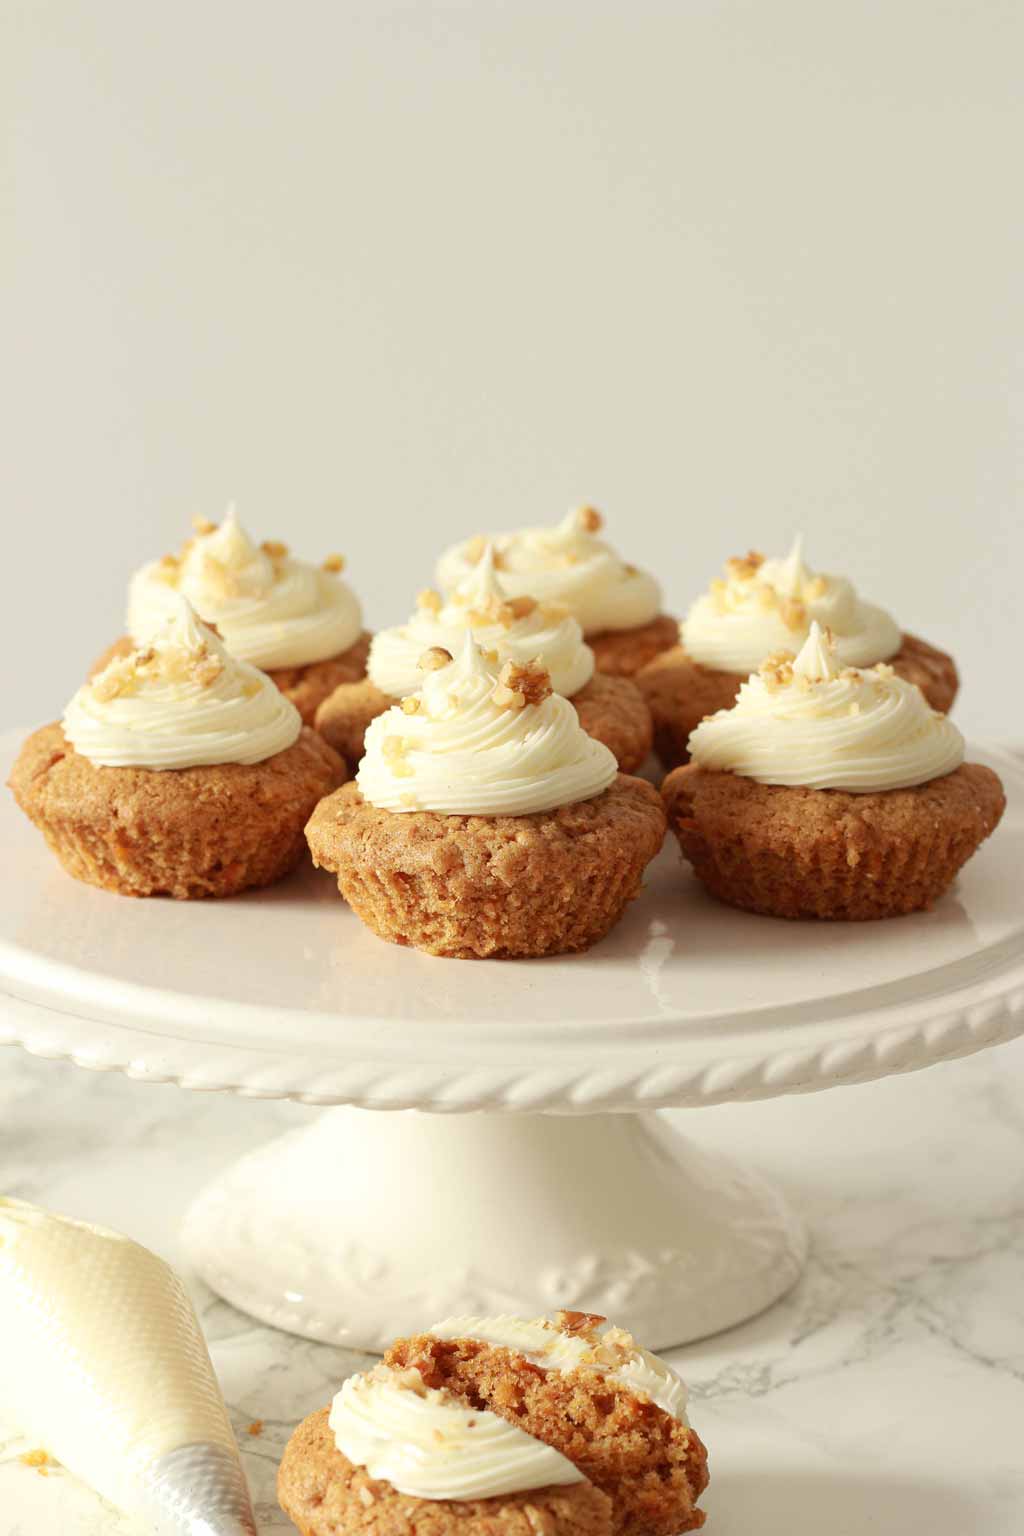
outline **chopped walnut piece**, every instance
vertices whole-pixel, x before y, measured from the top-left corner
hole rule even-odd
[[[345,568],[346,561],[344,556],[338,553],[333,553],[326,556],[322,563],[322,567],[324,571],[330,574],[340,574]]]
[[[401,708],[406,715],[412,715],[418,713],[421,707],[421,702],[419,698],[414,696],[407,696],[401,700]]]
[[[442,608],[442,598],[439,592],[431,588],[426,588],[418,593],[416,601],[419,610],[436,616]]]
[[[467,560],[473,564],[479,563],[485,552],[488,542],[483,535],[476,535],[467,541],[464,552]]]
[[[422,653],[418,665],[419,669],[425,671],[437,671],[451,664],[453,659],[452,655],[446,648],[434,646],[428,649]]]
[[[883,662],[875,665],[873,669],[876,675],[880,678],[886,679],[891,678],[895,675],[895,670],[893,666],[887,663]]]
[[[805,626],[807,619],[807,611],[805,605],[796,598],[787,598],[782,601],[780,609],[781,616],[788,629],[797,630]]]
[[[260,546],[263,552],[273,561],[282,561],[287,558],[290,552],[287,544],[277,540],[264,540]]]
[[[597,509],[590,505],[584,505],[577,510],[576,517],[577,526],[583,531],[594,534],[600,531],[603,526],[604,520],[602,515]]]
[[[45,1449],[36,1449],[23,1453],[19,1458],[20,1462],[28,1467],[45,1468],[50,1464],[50,1457]]]
[[[524,595],[507,600],[506,606],[511,612],[514,622],[533,615],[538,606],[537,601],[532,597]]]
[[[196,516],[191,519],[193,529],[200,535],[208,535],[216,531],[217,524],[205,517],[201,516]]]
[[[731,581],[744,581],[753,579],[764,561],[764,556],[760,552],[751,550],[744,556],[732,557],[725,562],[725,570],[727,579]]]
[[[381,750],[385,759],[392,760],[404,756],[408,749],[408,744],[405,738],[397,736],[386,736],[383,741]]]
[[[497,686],[492,693],[492,700],[498,707],[520,709],[528,704],[537,705],[552,694],[550,674],[538,659],[521,664],[510,660],[505,663],[499,674]]]
[[[218,657],[207,653],[198,660],[194,668],[193,675],[202,688],[211,687],[221,675],[224,670],[222,660]]]
[[[93,680],[91,686],[94,697],[101,702],[109,702],[120,697],[128,696],[136,690],[137,682],[136,656],[132,655],[112,662]]]
[[[180,570],[180,559],[172,554],[164,554],[157,562],[153,572],[156,579],[163,583],[173,585],[177,580]]]
[[[585,1336],[593,1332],[603,1323],[607,1321],[606,1316],[570,1310],[561,1310],[556,1314],[555,1325],[560,1332],[570,1336]]]

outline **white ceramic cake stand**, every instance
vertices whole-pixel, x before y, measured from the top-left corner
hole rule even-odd
[[[339,898],[331,879],[310,869],[273,889],[225,902],[125,901],[69,880],[8,798],[0,810],[4,879],[0,903],[0,1041],[144,1080],[332,1106],[315,1123],[246,1156],[200,1195],[187,1218],[187,1246],[199,1270],[219,1294],[266,1322],[319,1339],[369,1348],[448,1313],[540,1312],[563,1306],[614,1316],[658,1348],[682,1343],[743,1320],[779,1297],[798,1277],[806,1245],[799,1217],[755,1174],[707,1157],[656,1117],[657,1107],[710,1105],[854,1083],[960,1056],[1024,1032],[1024,766],[999,753],[974,752],[1000,770],[1011,796],[1006,822],[933,913],[868,925],[793,924],[736,913],[707,899],[668,844],[620,927],[590,954],[542,962],[447,962],[385,945],[366,931]]]

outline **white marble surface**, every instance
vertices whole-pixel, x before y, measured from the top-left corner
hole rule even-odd
[[[1019,1536],[1024,1520],[1024,1052],[1023,1042],[914,1076],[797,1099],[690,1112],[686,1127],[698,1140],[754,1161],[782,1184],[812,1225],[813,1254],[805,1277],[791,1297],[760,1319],[672,1356],[691,1383],[693,1420],[710,1447],[713,1480],[705,1502],[715,1536],[963,1536]],[[177,1260],[179,1220],[191,1195],[224,1161],[314,1112],[296,1106],[204,1097],[92,1074],[0,1050],[0,1189],[114,1225]],[[282,1335],[253,1324],[196,1286],[201,1315],[243,1448],[263,1534],[289,1531],[272,1493],[276,1460],[295,1421],[327,1400],[343,1376],[364,1358]],[[11,1458],[0,1465],[0,1536],[122,1536],[131,1528],[59,1469],[46,1477]],[[265,1426],[257,1438],[246,1432],[256,1419]]]

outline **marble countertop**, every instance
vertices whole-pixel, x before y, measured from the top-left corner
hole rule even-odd
[[[714,1536],[964,1536],[1020,1536],[1024,1518],[1024,1040],[909,1077],[798,1098],[686,1114],[687,1132],[707,1145],[753,1161],[780,1184],[809,1220],[814,1248],[804,1278],[788,1299],[749,1324],[669,1355],[691,1384],[693,1421],[711,1449],[712,1481],[705,1502]],[[11,1047],[0,1051],[0,1190],[125,1230],[179,1263],[178,1227],[186,1205],[201,1184],[228,1160],[315,1113],[299,1106],[199,1096],[36,1060]],[[194,1293],[243,1450],[263,1534],[290,1532],[273,1494],[276,1462],[295,1422],[325,1401],[364,1357],[290,1337],[255,1324],[195,1283]],[[11,1457],[0,1461],[0,1536],[126,1536],[133,1528],[59,1468],[45,1477]]]

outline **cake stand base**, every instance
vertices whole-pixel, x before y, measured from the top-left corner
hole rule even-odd
[[[683,1344],[746,1320],[782,1296],[798,1278],[807,1249],[803,1229],[779,1195],[754,1175],[701,1152],[654,1113],[567,1116],[385,1112],[343,1107],[243,1158],[202,1193],[187,1215],[184,1238],[192,1263],[217,1294],[265,1323],[328,1343],[379,1352],[392,1338],[452,1314],[533,1316],[563,1308],[600,1313],[633,1330],[653,1349]]]

